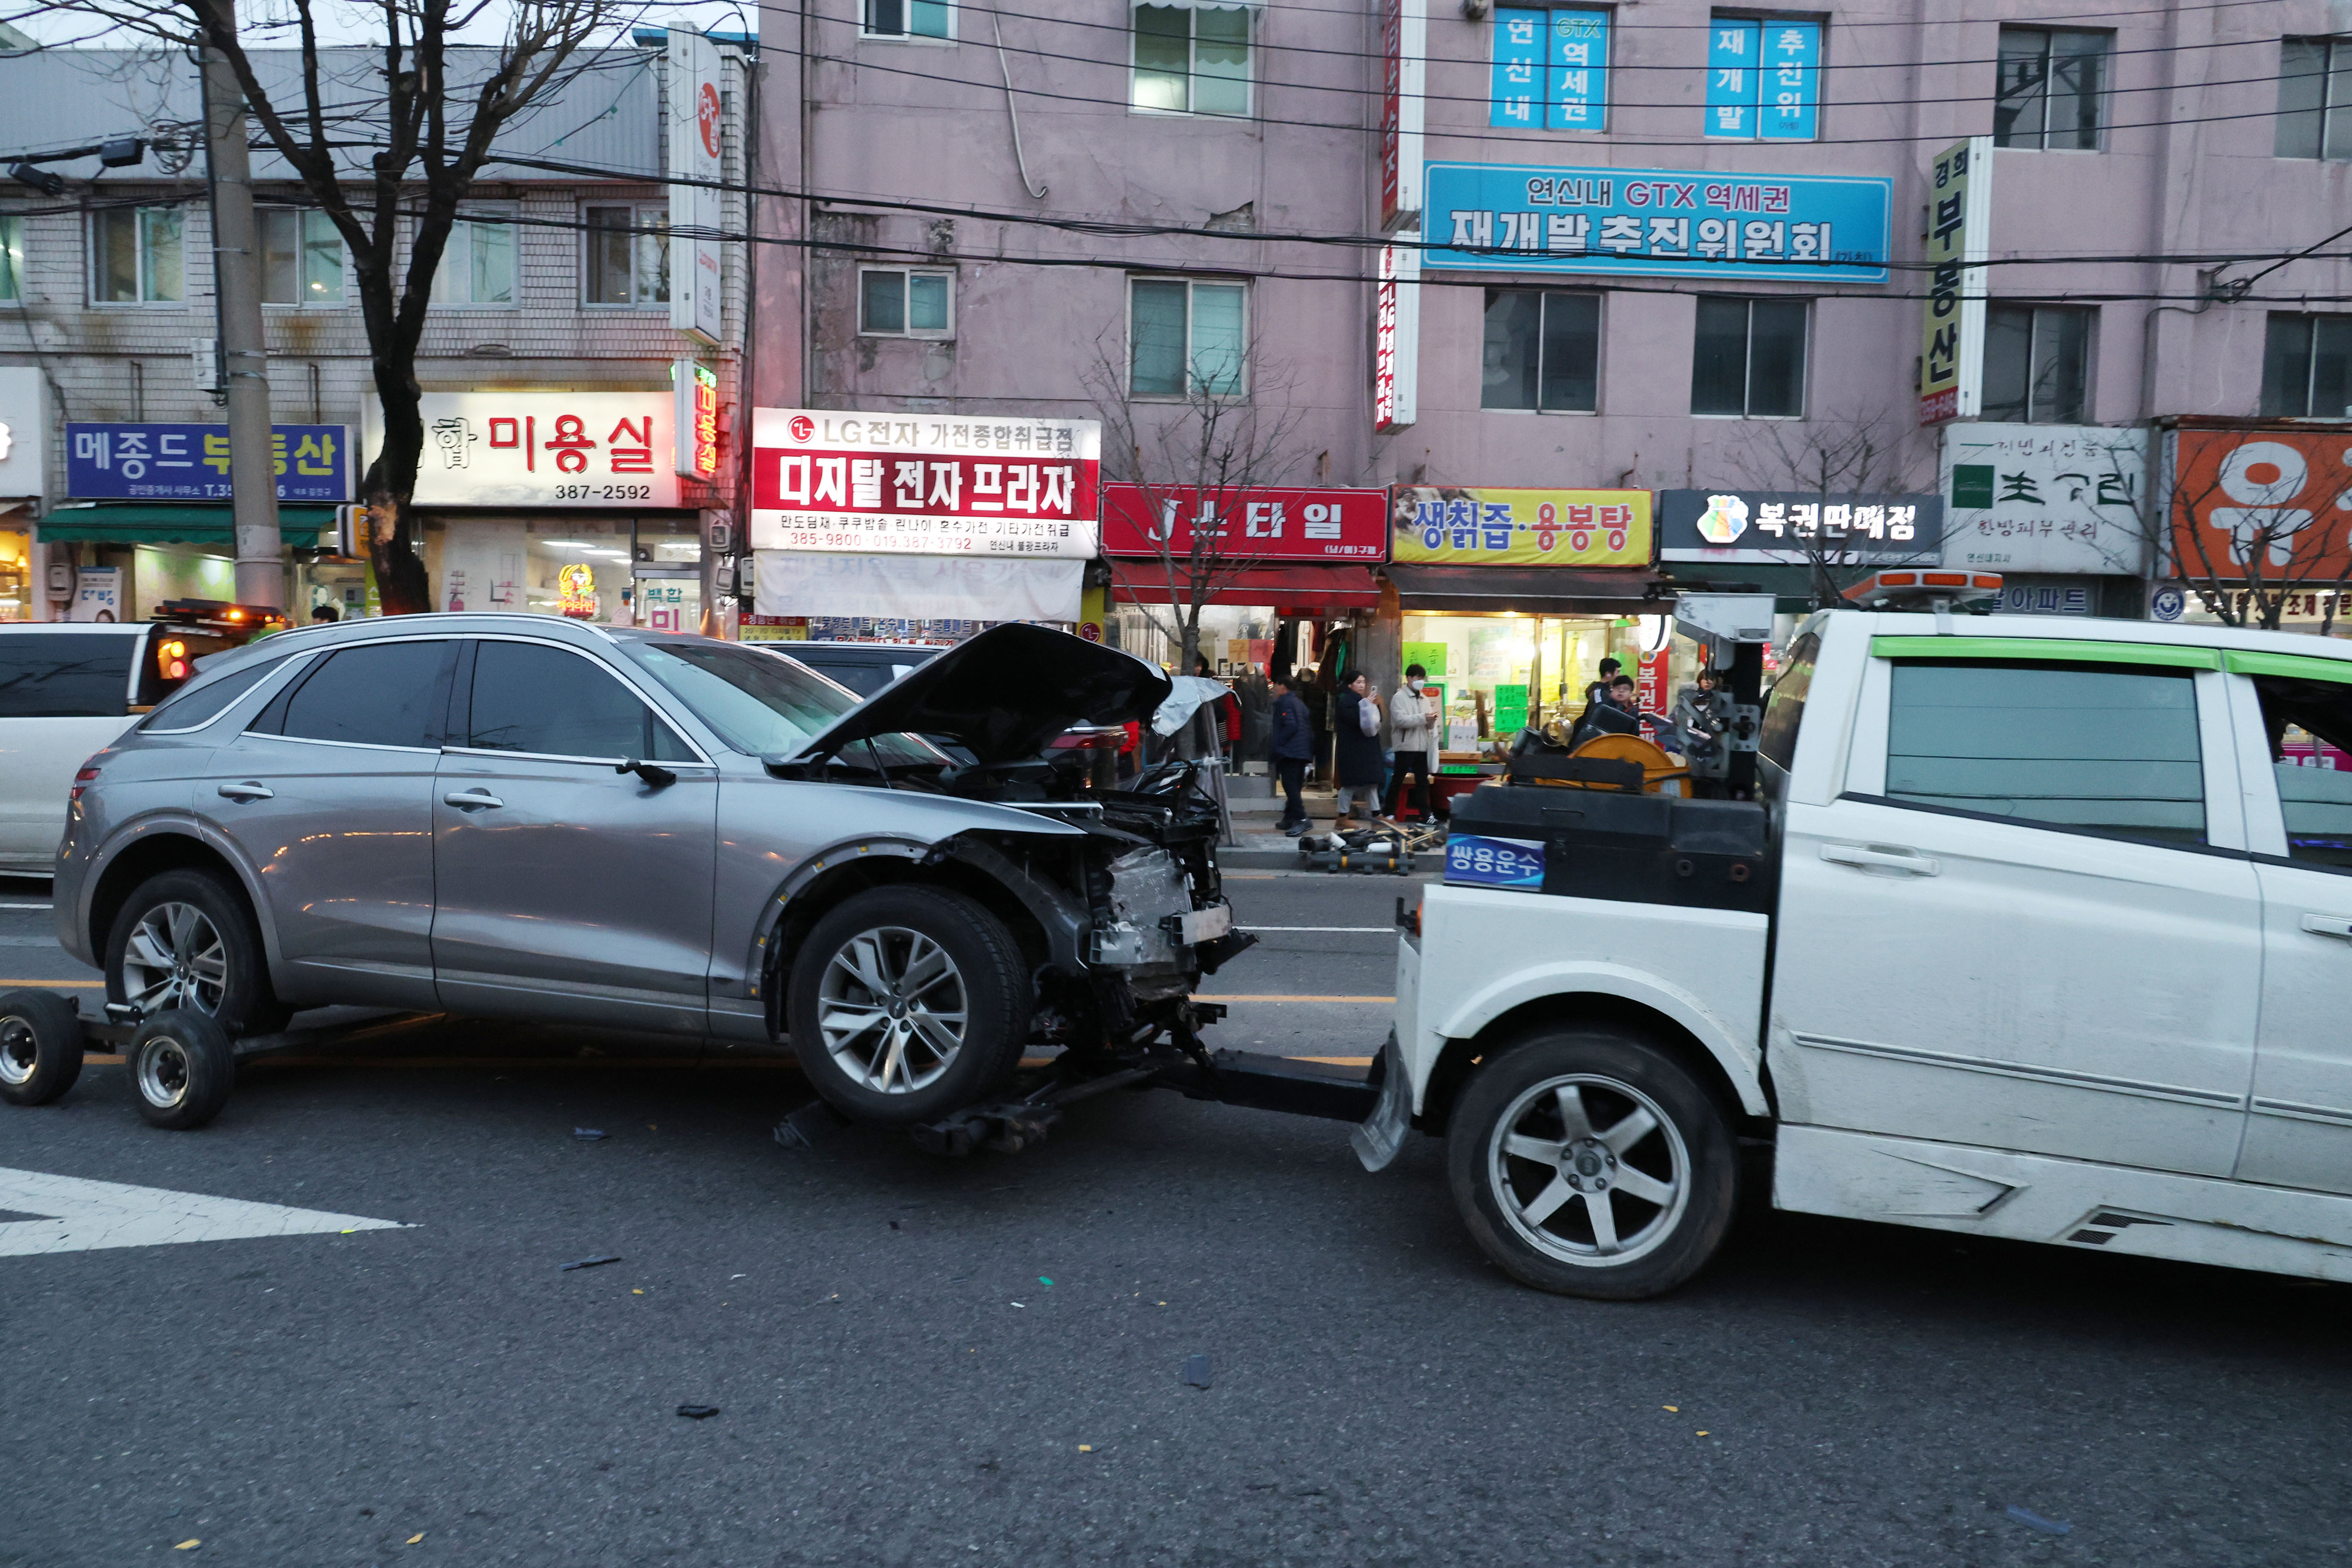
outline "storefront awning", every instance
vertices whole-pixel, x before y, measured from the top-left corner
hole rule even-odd
[[[55,509],[38,521],[39,537],[43,542],[88,542],[125,546],[174,543],[235,548],[232,509],[228,504],[153,504],[130,503]],[[334,507],[320,506],[281,506],[278,509],[280,532],[286,542],[299,548],[310,548],[319,531],[334,526]]]
[[[1085,562],[1081,560],[898,555],[855,555],[761,550],[755,552],[755,601],[760,613],[766,615],[996,621],[1076,622],[1080,616]]]
[[[1654,573],[1647,570],[1583,571],[1554,568],[1456,567],[1390,565],[1381,570],[1397,589],[1404,613],[1444,612],[1517,612],[1524,614],[1606,616],[1667,613],[1672,612],[1672,591],[1659,586]]]
[[[1246,568],[1222,575],[1210,591],[1208,602],[1253,606],[1267,606],[1317,612],[1376,608],[1380,598],[1379,586],[1369,567],[1360,565],[1300,563]],[[1157,559],[1112,559],[1116,601],[1155,604],[1173,603],[1167,570]],[[1177,592],[1190,592],[1180,577]]]
[[[1776,612],[1802,614],[1813,608],[1813,584],[1811,570],[1807,566],[1775,563],[1701,562],[1671,562],[1665,569],[1675,587],[1696,591],[1762,591],[1776,595]],[[1838,568],[1833,574],[1841,583],[1865,574],[1863,568]]]

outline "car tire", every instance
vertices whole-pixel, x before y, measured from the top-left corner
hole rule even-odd
[[[1730,1122],[1716,1097],[1675,1059],[1635,1033],[1600,1027],[1567,1027],[1533,1034],[1486,1059],[1465,1082],[1449,1119],[1446,1155],[1449,1181],[1457,1207],[1481,1249],[1515,1279],[1549,1292],[1627,1301],[1659,1294],[1685,1282],[1708,1261],[1726,1239],[1738,1206],[1739,1169]]]
[[[209,1123],[224,1106],[235,1083],[235,1057],[230,1039],[214,1018],[195,1010],[173,1009],[159,1012],[139,1023],[124,1051],[130,1092],[134,1108],[150,1125],[169,1130],[190,1130]]]
[[[930,1121],[983,1099],[1013,1072],[1028,1033],[1034,999],[1028,970],[1016,940],[1000,919],[975,900],[946,890],[918,885],[870,889],[849,898],[818,920],[793,958],[787,1009],[789,1033],[803,1070],[820,1096],[854,1121],[877,1125],[906,1125]]]
[[[241,890],[213,871],[184,869],[163,873],[143,883],[120,908],[106,945],[105,977],[109,1001],[135,1003],[145,1012],[184,1008],[214,1018],[230,1039],[280,1030],[290,1014],[272,990],[261,934]],[[177,961],[185,956],[184,974]]]
[[[21,989],[0,994],[0,1099],[16,1105],[35,1106],[51,1103],[65,1094],[76,1081],[83,1064],[84,1039],[76,1007],[52,992]]]

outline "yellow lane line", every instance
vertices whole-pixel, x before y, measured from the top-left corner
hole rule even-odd
[[[0,979],[0,988],[102,988],[105,982],[94,980],[47,979]]]
[[[1196,1001],[1221,1003],[1247,1002],[1291,1002],[1362,1004],[1392,1004],[1396,998],[1392,996],[1325,995],[1314,994],[1196,994],[1191,998]]]
[[[1370,1067],[1376,1058],[1369,1056],[1301,1056],[1286,1058],[1286,1060],[1328,1065],[1353,1067]]]

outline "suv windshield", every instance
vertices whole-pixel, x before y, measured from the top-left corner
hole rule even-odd
[[[790,756],[860,703],[856,695],[780,656],[720,643],[656,642],[623,639],[622,650],[676,695],[733,749],[750,756]],[[938,762],[940,757],[908,737],[886,737],[879,744],[889,763]]]

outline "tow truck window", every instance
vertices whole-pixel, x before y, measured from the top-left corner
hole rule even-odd
[[[2290,860],[2352,872],[2352,685],[2333,681],[2258,677],[2256,681],[2286,832]]]
[[[1819,649],[1819,634],[1808,633],[1793,643],[1780,675],[1769,691],[1759,734],[1759,754],[1785,772],[1792,767],[1797,737]]]
[[[1893,671],[1885,794],[1892,800],[2055,827],[2164,842],[2205,843],[2202,760],[2191,670],[1925,661],[1896,663]]]

